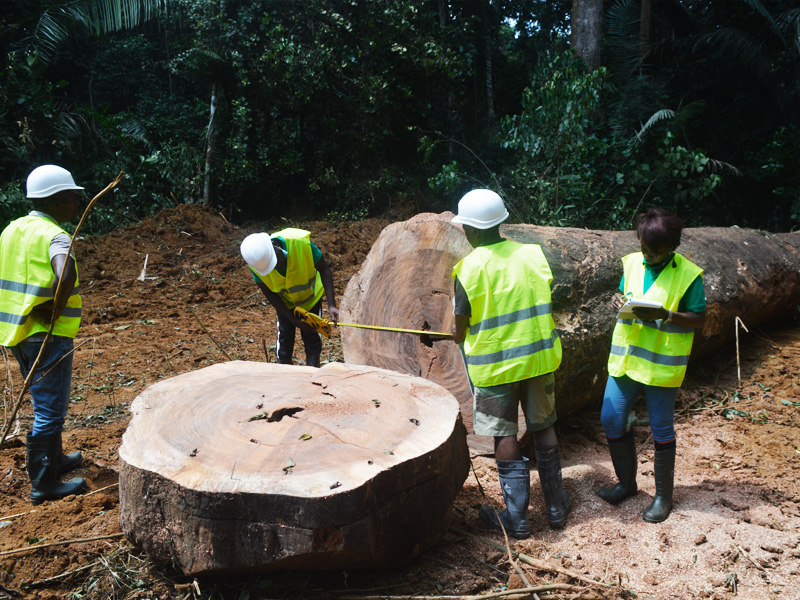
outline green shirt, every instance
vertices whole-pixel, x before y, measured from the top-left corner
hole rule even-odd
[[[703,283],[701,274],[692,282],[679,303],[678,312],[686,312],[701,313],[706,311],[706,300]],[[644,261],[645,270],[642,294],[646,293],[655,281],[662,269],[651,266]],[[620,291],[624,293],[624,287],[625,279],[623,274],[619,287]],[[669,268],[669,264],[668,266],[663,268]]]
[[[322,256],[322,254],[318,247],[317,248],[313,242],[310,242],[313,261],[315,265],[318,263]],[[272,238],[272,240],[276,240],[283,251],[286,255],[286,243],[284,238],[279,236]],[[286,268],[287,264],[285,261],[283,267],[277,269],[279,274],[285,277],[286,275]],[[260,281],[258,277],[253,272],[254,281]]]

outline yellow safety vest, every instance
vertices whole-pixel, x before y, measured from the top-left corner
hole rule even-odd
[[[287,257],[286,276],[281,275],[276,268],[263,277],[253,270],[253,271],[265,284],[272,291],[279,295],[287,307],[291,309],[297,306],[307,310],[311,309],[322,297],[324,290],[320,275],[314,265],[309,231],[296,228],[288,228],[273,234],[273,237],[283,237],[286,243]]]
[[[458,278],[466,293],[471,307],[470,325],[464,343],[465,359],[471,382],[476,386],[487,387],[516,382],[555,371],[561,363],[562,349],[552,316],[550,284],[552,280],[552,273],[539,245],[518,243],[506,240],[488,246],[478,247],[454,267],[453,276]]]
[[[67,233],[54,222],[44,217],[29,215],[11,222],[0,236],[0,344],[7,347],[14,346],[34,334],[49,331],[49,319],[43,320],[31,316],[31,309],[54,299],[53,281],[55,277],[49,257],[49,247],[52,240],[58,233]],[[80,325],[82,300],[78,292],[78,281],[76,280],[75,288],[53,329],[53,335],[75,338]]]
[[[618,319],[613,332],[612,345],[608,363],[608,371],[611,376],[618,377],[625,375],[638,382],[661,387],[680,387],[684,378],[694,337],[694,328],[658,321],[647,323],[637,319]],[[642,295],[645,270],[642,253],[638,252],[623,257],[625,293],[636,297],[660,302],[668,310],[677,311],[681,299],[695,279],[703,273],[702,269],[681,255],[676,253],[673,260],[659,274],[647,292]]]

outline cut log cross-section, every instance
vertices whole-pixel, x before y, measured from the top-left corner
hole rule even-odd
[[[553,272],[553,312],[564,350],[562,363],[556,374],[556,399],[558,414],[562,417],[601,399],[607,376],[606,366],[615,316],[608,303],[622,276],[621,257],[640,248],[634,231],[596,231],[523,225],[501,225],[500,234],[514,241],[540,244]],[[472,250],[460,226],[450,223],[453,213],[427,214],[385,228],[358,272],[348,283],[341,305],[341,321],[394,327],[448,331],[452,323],[452,267]],[[693,356],[707,354],[735,336],[737,315],[747,327],[796,314],[800,298],[800,232],[776,235],[735,228],[685,228],[679,251],[705,270],[704,281],[708,304],[706,325],[694,341]],[[472,424],[472,398],[459,349],[450,341],[437,341],[418,336],[342,328],[341,335],[345,362],[372,365],[424,377],[445,386],[459,401],[468,430]]]
[[[158,562],[173,563],[186,574],[242,573],[278,569],[315,569],[383,567],[405,563],[435,542],[446,530],[449,510],[468,473],[469,459],[458,404],[448,390],[426,380],[376,368],[329,364],[320,369],[261,363],[233,362],[215,365],[160,382],[146,389],[131,405],[133,414],[120,449],[120,525],[126,536]]]

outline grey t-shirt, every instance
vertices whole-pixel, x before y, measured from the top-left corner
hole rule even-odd
[[[59,233],[51,240],[49,248],[49,257],[51,261],[56,255],[66,255],[69,249],[71,238],[67,233]],[[29,216],[35,216],[47,219],[57,224],[55,220],[49,215],[40,211],[32,210],[29,214]],[[75,257],[74,248],[71,254],[73,260]]]
[[[49,258],[51,262],[55,256],[62,255],[67,255],[71,241],[71,237],[65,233],[59,233],[54,236],[49,245]],[[55,220],[49,215],[40,211],[32,210],[28,215],[35,216],[47,219],[57,224]],[[32,335],[25,339],[28,341],[40,341],[45,339],[46,335],[43,331]],[[74,249],[70,254],[73,259],[75,259]]]

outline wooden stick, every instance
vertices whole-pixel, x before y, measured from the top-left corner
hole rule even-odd
[[[83,571],[101,564],[99,560],[88,564],[52,577],[27,583],[26,585],[30,587],[36,587],[50,583],[79,572]]]
[[[123,537],[123,533],[101,536],[69,540],[26,547],[8,551],[0,552],[0,557],[9,555],[22,553],[34,550],[51,547],[67,545],[75,543],[81,543]]]
[[[517,562],[514,559],[510,546],[509,538],[506,530],[500,518],[498,511],[494,509],[495,514],[503,532],[507,552],[509,559],[509,561],[519,576],[525,588],[530,588],[531,586],[524,572]],[[535,600],[540,600],[537,594],[535,592],[531,594]]]
[[[24,395],[29,388],[34,375],[43,354],[45,348],[51,338],[56,319],[56,308],[54,304],[51,316],[49,329],[43,341],[38,354],[32,365],[27,377],[26,377],[10,418],[0,437],[0,448],[2,448],[10,429],[11,423],[15,417],[21,406]],[[117,185],[124,175],[124,171],[120,171],[117,177],[110,183],[90,201],[72,235],[70,244],[67,250],[67,257],[71,256],[72,250],[79,231],[90,211],[98,199]],[[63,269],[55,292],[53,298],[58,298],[63,282]]]
[[[517,559],[538,569],[560,573],[579,580],[594,586],[605,588],[610,587],[610,584],[597,581],[581,574],[547,562],[536,559],[519,552],[515,552]],[[486,545],[502,552],[503,548],[478,536],[454,527],[450,527],[450,531],[460,535],[471,537]]]
[[[539,592],[547,592],[561,590],[580,594],[587,591],[586,588],[569,584],[557,583],[546,585],[515,589],[476,595],[433,595],[429,596],[417,595],[407,595],[397,596],[379,595],[375,596],[363,595],[336,595],[341,600],[456,600],[482,600],[496,598],[511,598],[533,594]]]
[[[737,545],[734,545],[734,548],[757,568],[762,571],[766,571],[765,570],[764,566],[759,563],[748,554],[744,549]]]
[[[222,353],[229,361],[233,360],[210,333],[189,304],[176,286],[170,282],[170,284],[176,291],[185,305],[197,321],[203,330],[214,343]]]
[[[739,324],[746,332],[750,332],[738,316],[736,316],[735,319],[736,346],[737,366],[737,376],[739,384],[741,384],[741,370],[740,366],[739,343]]]

